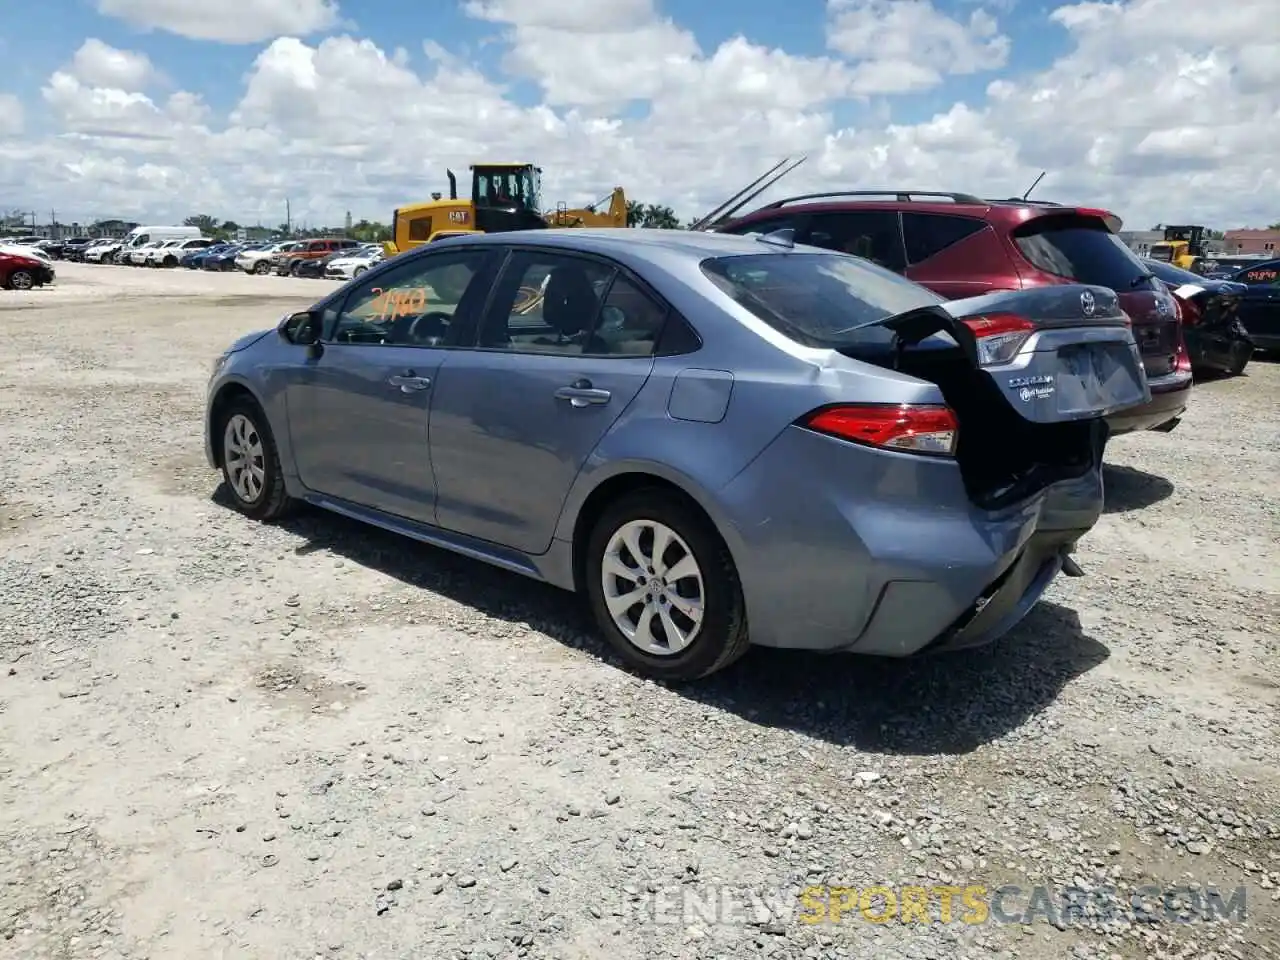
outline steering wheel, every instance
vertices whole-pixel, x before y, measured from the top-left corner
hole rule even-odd
[[[451,314],[439,311],[433,311],[414,317],[403,318],[404,326],[398,321],[392,335],[394,342],[406,342],[433,346],[438,345],[443,338],[452,320]]]

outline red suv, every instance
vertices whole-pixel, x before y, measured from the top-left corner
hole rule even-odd
[[[1188,404],[1192,385],[1190,362],[1183,340],[1176,301],[1116,236],[1121,221],[1105,210],[1023,200],[986,200],[960,193],[854,191],[805,195],[781,200],[714,228],[720,233],[763,233],[793,228],[794,241],[853,254],[873,261],[952,299],[1052,284],[1077,283],[1104,286],[1115,290],[1132,324],[1151,389],[1152,402],[1108,418],[1113,434],[1147,429],[1172,430]]]

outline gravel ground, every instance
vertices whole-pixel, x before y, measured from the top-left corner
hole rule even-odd
[[[200,422],[208,363],[227,341],[317,299],[329,282],[60,264],[55,288],[0,296],[0,437],[4,448],[0,526],[0,954],[28,958],[716,958],[1280,958],[1280,506],[1280,365],[1255,361],[1244,378],[1203,384],[1178,431],[1118,438],[1110,448],[1108,513],[1077,555],[1087,577],[1061,581],[1014,634],[990,650],[907,664],[758,651],[710,682],[677,691],[634,678],[604,657],[576,600],[547,587],[332,517],[308,513],[277,528],[253,525],[226,507],[202,458]],[[853,909],[835,923],[804,923],[803,887],[1002,886],[1022,887],[988,922],[870,922]],[[1032,887],[1116,888],[1120,906],[1145,885],[1183,888],[1179,899],[1143,895],[1148,912],[1029,911]],[[1246,911],[1213,922],[1181,909],[1244,886]]]

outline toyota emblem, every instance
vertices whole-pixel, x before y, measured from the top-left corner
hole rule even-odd
[[[1084,316],[1091,317],[1094,315],[1096,307],[1096,301],[1094,296],[1091,292],[1086,290],[1080,296],[1080,300],[1081,306]]]

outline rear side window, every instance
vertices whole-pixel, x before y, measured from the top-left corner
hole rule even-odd
[[[1024,258],[1037,269],[1073,282],[1107,287],[1121,293],[1142,289],[1154,289],[1154,281],[1149,271],[1115,234],[1111,233],[1099,218],[1080,216],[1046,216],[1023,225],[1013,232],[1014,242]]]
[[[837,346],[863,340],[855,331],[895,315],[945,302],[942,297],[890,271],[853,256],[793,253],[736,256],[710,259],[700,264],[704,273],[726,296],[778,331],[801,344],[816,347]]]
[[[913,265],[921,263],[945,249],[984,229],[985,222],[977,219],[939,214],[903,212],[902,218],[907,264]]]

